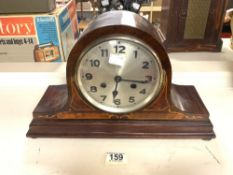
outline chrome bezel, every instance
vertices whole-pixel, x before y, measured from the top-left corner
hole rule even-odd
[[[164,71],[163,71],[161,63],[157,54],[147,45],[143,42],[135,38],[122,36],[109,36],[97,40],[93,42],[85,49],[81,55],[77,60],[75,74],[75,82],[78,92],[86,102],[94,107],[104,111],[106,112],[115,113],[127,113],[136,111],[143,108],[144,107],[152,102],[159,94],[161,90],[164,78]],[[154,57],[156,63],[157,63],[159,70],[158,69],[159,74],[158,78],[159,78],[158,86],[141,102],[133,106],[123,108],[121,107],[116,107],[108,106],[104,104],[98,102],[89,95],[89,94],[83,85],[81,79],[80,64],[84,56],[91,49],[99,44],[111,40],[126,40],[127,42],[131,42],[135,43],[139,45],[151,53]]]

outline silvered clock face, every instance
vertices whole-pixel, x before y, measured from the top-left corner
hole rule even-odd
[[[76,68],[75,82],[81,94],[89,103],[98,108],[105,111],[115,113],[125,113],[134,111],[140,109],[149,103],[155,98],[157,97],[160,91],[163,77],[162,72],[161,65],[155,53],[151,52],[150,48],[145,46],[140,42],[134,39],[118,38],[109,38],[95,43],[82,54],[81,59],[78,60]]]

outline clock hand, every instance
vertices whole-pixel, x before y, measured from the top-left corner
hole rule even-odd
[[[113,99],[116,99],[114,98],[118,95],[118,91],[114,90],[112,93],[113,95]]]
[[[133,80],[125,79],[121,79],[121,81],[131,82],[140,83],[147,83],[151,81],[145,80],[141,80],[143,81],[139,80]]]
[[[117,86],[118,88],[118,83],[123,79],[119,76],[117,76],[114,78],[115,82],[116,82],[114,91],[112,92],[113,96],[113,99],[116,99],[114,98],[118,95]]]

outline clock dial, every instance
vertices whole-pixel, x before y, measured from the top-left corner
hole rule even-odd
[[[81,57],[77,63],[77,67],[75,81],[82,95],[89,103],[102,110],[115,113],[125,113],[134,111],[143,107],[152,101],[158,94],[161,88],[162,74],[161,65],[155,53],[154,53],[147,47],[146,47],[136,40],[121,38],[113,38],[100,41],[92,45]]]

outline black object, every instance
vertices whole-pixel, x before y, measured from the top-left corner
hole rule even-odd
[[[100,9],[100,13],[103,13],[107,11],[118,10],[125,10],[130,11],[136,13],[138,13],[141,7],[141,4],[145,2],[147,2],[147,0],[101,0],[99,6]]]

